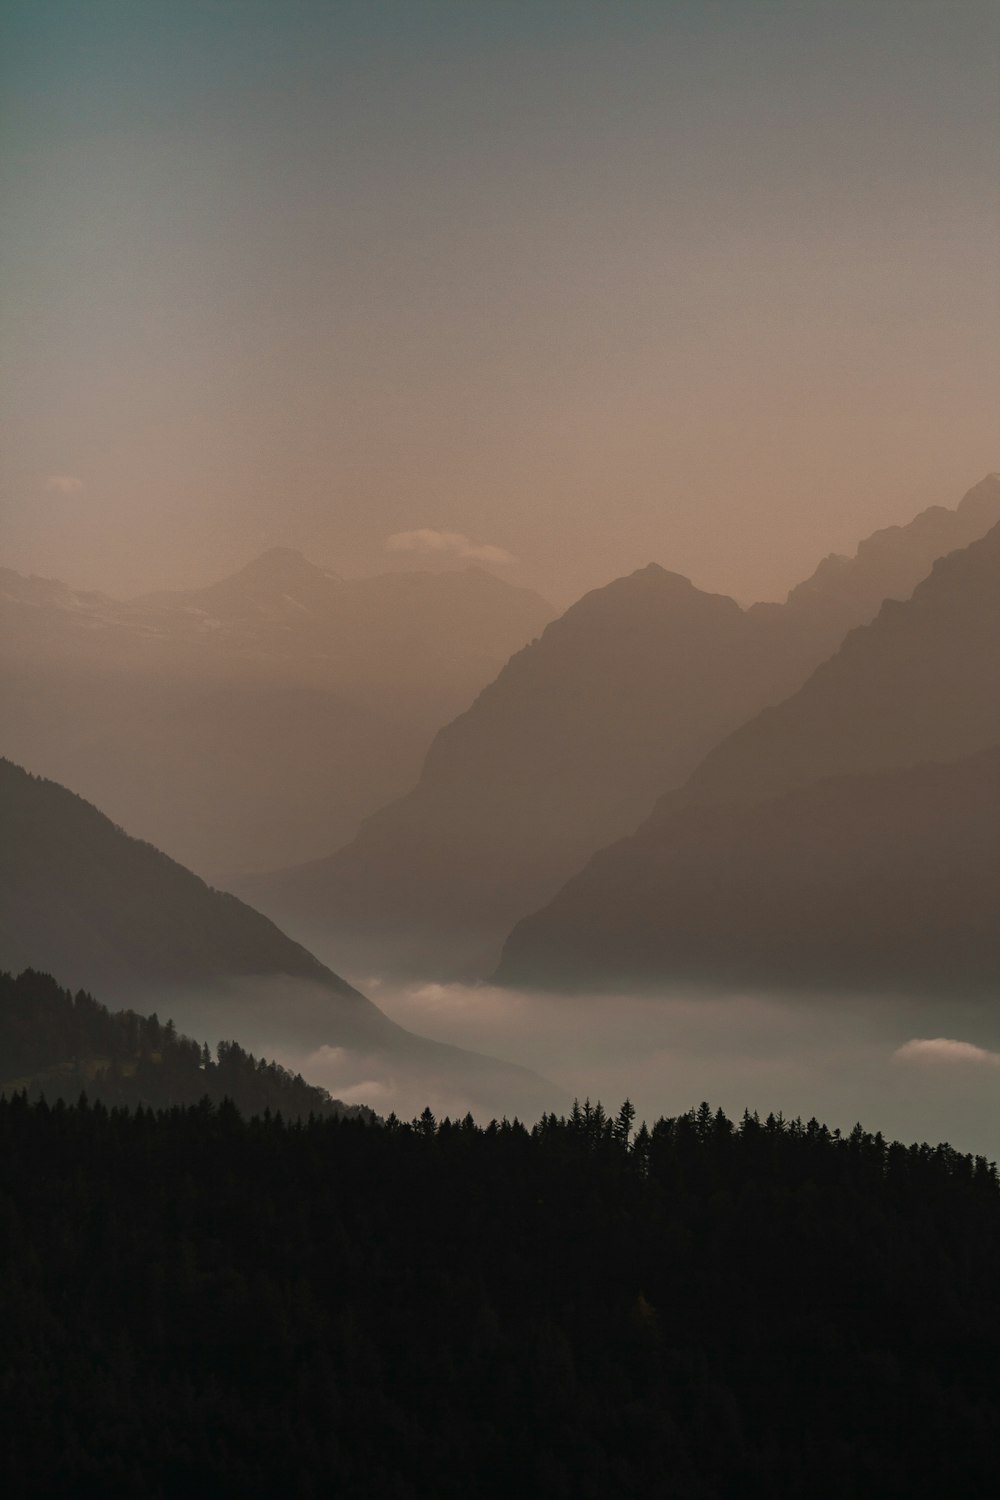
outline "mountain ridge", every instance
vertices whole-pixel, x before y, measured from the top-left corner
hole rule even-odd
[[[749,804],[688,803],[597,854],[545,909],[521,920],[507,941],[493,983],[598,990],[671,984],[729,991],[746,987],[826,992],[858,991],[993,996],[1000,981],[1000,744],[958,760],[831,776]]]
[[[74,591],[65,584],[0,572],[0,748],[53,779],[76,786],[122,823],[205,874],[292,862],[323,853],[352,835],[364,814],[407,788],[436,729],[467,704],[517,647],[536,635],[552,614],[545,601],[482,570],[438,574],[424,571],[341,581],[288,549],[260,556],[235,575],[206,588],[125,601]]]
[[[353,840],[323,860],[239,880],[234,885],[307,939],[330,930],[365,970],[413,968],[437,978],[478,976],[492,968],[503,939],[519,916],[546,903],[596,849],[639,826],[658,799],[684,784],[717,745],[768,705],[779,705],[841,644],[848,625],[863,624],[875,614],[890,587],[919,583],[928,551],[1000,516],[1000,476],[988,475],[952,511],[940,506],[920,513],[907,527],[888,528],[865,541],[836,573],[855,580],[855,588],[830,590],[824,565],[782,605],[741,606],[653,563],[584,596],[511,659],[468,709],[437,732],[414,788],[366,818]]]
[[[238,1036],[243,1044],[264,1055],[313,1059],[310,1067],[334,1068],[340,1093],[365,1085],[411,1104],[444,1098],[467,1098],[471,1109],[504,1112],[513,1098],[524,1108],[548,1107],[561,1091],[520,1066],[426,1039],[399,1026],[351,984],[234,895],[218,891],[148,843],[132,838],[83,798],[6,760],[0,760],[0,969],[68,974],[79,987],[131,1008],[170,1014],[185,1033],[213,1039]]]
[[[761,892],[783,891],[788,911],[784,930],[775,911],[758,922],[765,943],[782,931],[788,948],[795,946],[797,926],[814,932],[814,972],[837,972],[836,956],[823,950],[824,872],[841,835],[838,819],[820,806],[791,881],[782,877],[782,852],[792,835],[782,822],[788,806],[810,809],[832,780],[883,776],[886,804],[892,806],[911,768],[924,762],[952,769],[923,773],[927,786],[953,798],[958,826],[983,883],[995,933],[1000,934],[1000,779],[992,746],[1000,745],[1000,699],[996,669],[1000,656],[1000,522],[985,537],[939,560],[908,601],[887,600],[873,622],[856,628],[798,692],[741,726],[711,751],[683,788],[664,796],[638,831],[596,853],[547,905],[516,924],[506,941],[497,976],[504,983],[578,983],[584,970],[596,979],[620,981],[632,971],[647,979],[675,977],[686,940],[673,915],[685,908],[685,879],[701,893],[688,914],[692,928],[701,934],[700,971],[707,980],[728,971],[720,957],[731,949],[730,923],[743,943],[743,978],[751,977],[757,936],[739,922],[740,907],[756,911]],[[914,833],[925,814],[917,804],[900,814],[896,843],[909,849],[914,871],[898,866],[882,891],[868,889],[864,838],[856,836],[852,862],[832,886],[827,926],[847,952],[852,944],[840,914],[850,910],[860,928],[867,922],[851,887],[865,888],[872,919],[924,870],[942,866],[949,832],[930,823],[922,846]],[[926,896],[913,902],[913,947],[920,953],[924,930],[934,930],[956,975],[963,973],[961,913],[942,897],[953,918],[951,948]],[[962,778],[981,780],[979,801],[963,813],[960,795]],[[898,972],[913,977],[900,942],[886,942]],[[872,977],[884,979],[884,967],[873,938],[867,958]],[[1000,950],[993,944],[990,974],[1000,983]],[[967,890],[967,908],[980,909],[975,885]],[[746,870],[745,849],[757,849],[757,865]],[[730,888],[734,868],[742,881],[739,898]],[[982,849],[986,829],[991,829],[995,845]],[[853,817],[848,795],[840,819]],[[958,778],[958,792],[948,791],[948,777]]]

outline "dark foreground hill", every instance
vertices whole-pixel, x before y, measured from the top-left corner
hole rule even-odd
[[[377,1500],[602,1500],[609,1495],[638,1500],[841,1500],[993,1495],[1000,1456],[1000,1289],[996,1275],[1000,1196],[995,1168],[945,1147],[901,1146],[856,1129],[846,1138],[819,1125],[746,1116],[738,1127],[706,1106],[631,1136],[627,1108],[612,1122],[590,1107],[536,1126],[391,1121],[383,1127],[332,1118],[295,1129],[208,1106],[159,1116],[0,1101],[4,1401],[0,1405],[0,1485],[21,1500],[60,1495],[167,1500],[194,1495],[259,1500],[357,1494]]]
[[[29,968],[73,977],[73,982],[107,1001],[172,1017],[186,1033],[213,1041],[235,1037],[259,1054],[314,1058],[334,1093],[365,1087],[354,1096],[364,1103],[462,1098],[479,1113],[514,1107],[533,1110],[549,1106],[554,1090],[527,1070],[424,1039],[391,1022],[371,1001],[236,897],[215,890],[151,846],[129,837],[94,807],[67,790],[0,759],[0,968],[15,972]]]
[[[359,1105],[347,1105],[273,1061],[256,1058],[233,1040],[220,1042],[213,1053],[206,1045],[178,1033],[172,1021],[124,1010],[113,1013],[86,992],[63,990],[51,976],[27,970],[17,977],[0,972],[0,1093],[25,1092],[29,1098],[76,1102],[84,1092],[90,1101],[113,1107],[167,1108],[198,1103],[205,1097],[217,1105],[228,1099],[247,1117],[270,1111],[291,1119],[340,1114],[374,1116]]]
[[[767,705],[779,703],[840,645],[846,631],[872,619],[887,596],[906,598],[941,554],[965,545],[1000,520],[1000,475],[976,485],[954,511],[934,506],[906,526],[886,529],[862,543],[855,558],[831,557],[783,603],[742,609],[731,599],[702,592],[684,578],[653,565],[585,596],[511,661],[468,711],[439,731],[414,789],[367,819],[352,842],[326,860],[238,883],[236,889],[310,944],[328,941],[360,971],[476,975],[489,971],[513,922],[550,899],[597,848],[635,829],[662,793],[681,785],[713,746]]]
[[[1000,743],[1000,525],[981,540],[939,561],[908,602],[887,601],[873,623],[855,630],[799,692],[748,722],[716,747],[681,791],[667,796],[636,834],[602,851],[542,910],[518,924],[506,943],[498,975],[506,982],[597,983],[628,978],[701,977],[710,982],[767,975],[797,983],[907,984],[923,971],[932,986],[994,983],[1000,975],[996,757],[965,759]],[[953,768],[803,789],[825,778],[899,772],[922,762],[961,762]]]

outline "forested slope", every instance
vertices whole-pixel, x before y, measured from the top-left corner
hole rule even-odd
[[[84,991],[70,993],[49,976],[28,969],[17,977],[0,972],[0,1093],[26,1092],[28,1097],[75,1102],[83,1092],[92,1101],[114,1106],[166,1108],[197,1103],[206,1098],[218,1104],[227,1099],[248,1116],[274,1111],[294,1119],[316,1115],[372,1113],[333,1099],[327,1090],[310,1085],[280,1064],[253,1056],[234,1040],[220,1042],[214,1050],[178,1032],[172,1021],[127,1010],[112,1012]]]
[[[706,1106],[631,1136],[627,1108],[613,1122],[591,1107],[537,1125],[416,1122],[379,1127],[334,1118],[294,1129],[206,1107],[160,1115],[42,1107],[0,1100],[3,1334],[0,1481],[10,1496],[227,1497],[251,1500],[357,1493],[379,1500],[507,1500],[514,1494],[556,1500],[726,1500],[740,1496],[820,1500],[992,1495],[1000,1456],[1000,1294],[996,1274],[1000,1200],[995,1169],[943,1147],[893,1145],[858,1128],[843,1139],[817,1124],[746,1117],[738,1127]]]

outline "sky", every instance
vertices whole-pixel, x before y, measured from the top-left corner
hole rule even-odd
[[[1000,460],[1000,7],[992,0],[147,0],[0,0],[0,418],[0,563],[117,593],[206,582],[282,543],[346,574],[475,561],[560,603],[653,560],[744,601],[781,597],[826,554],[936,502],[951,505]]]

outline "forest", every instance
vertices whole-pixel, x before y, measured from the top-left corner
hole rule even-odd
[[[708,1105],[638,1128],[628,1101],[614,1116],[589,1102],[535,1124],[441,1119],[245,1116],[229,1101],[158,1110],[31,1100],[20,1092],[0,1099],[0,1259],[4,1336],[0,1344],[0,1485],[23,1497],[340,1496],[473,1500],[477,1497],[827,1497],[992,1496],[1000,1458],[1000,1281],[1000,1187],[994,1165],[943,1146],[899,1145],[872,1133],[749,1113],[736,1123]]]
[[[295,1118],[336,1113],[373,1114],[362,1106],[344,1104],[274,1061],[259,1059],[231,1039],[218,1043],[213,1055],[208,1046],[179,1033],[171,1019],[161,1023],[157,1015],[143,1016],[130,1009],[113,1012],[82,990],[72,993],[47,974],[25,969],[18,977],[0,971],[0,1091],[24,1091],[29,1098],[76,1099],[83,1090],[91,1100],[111,1106],[154,1107],[228,1100],[248,1116],[270,1110]]]

